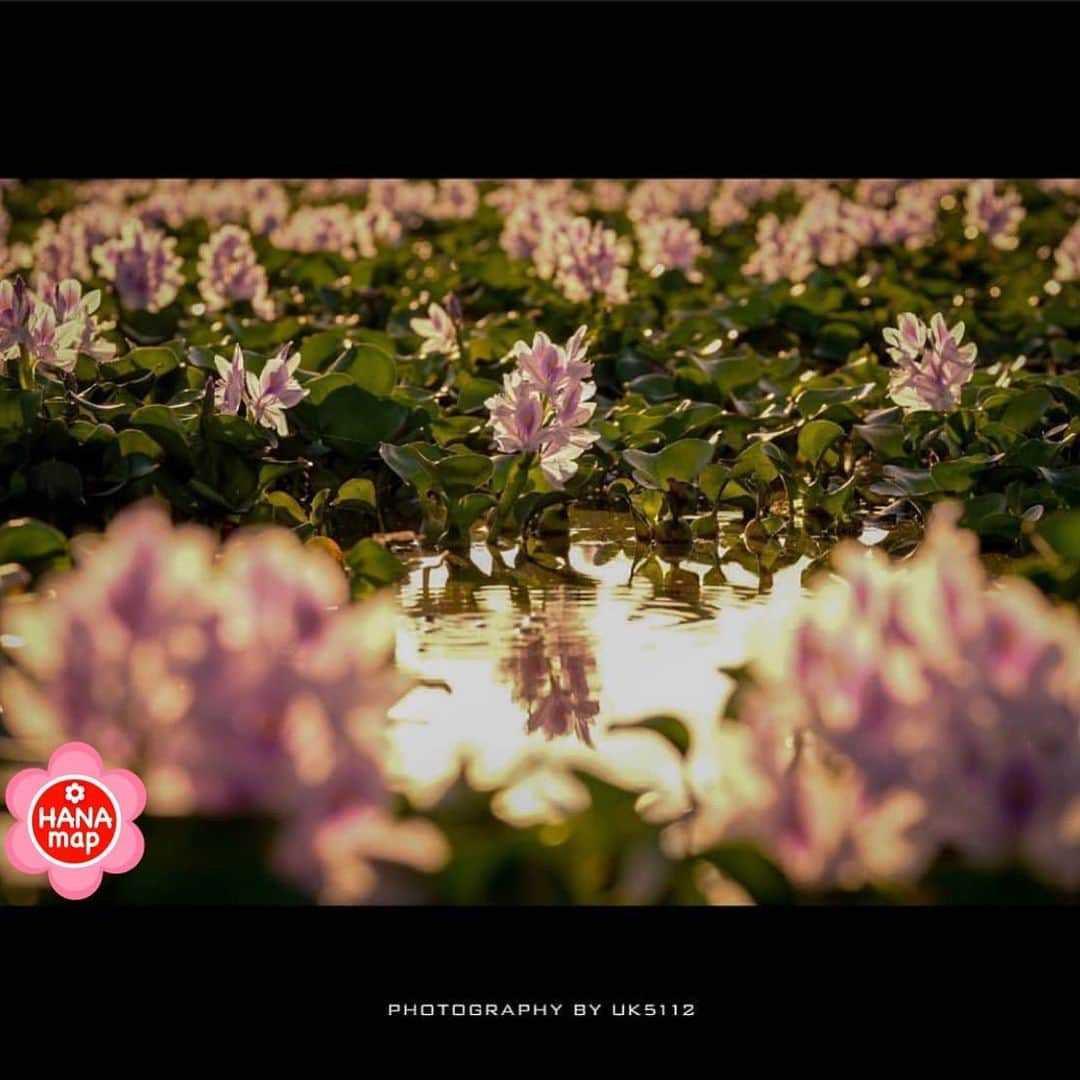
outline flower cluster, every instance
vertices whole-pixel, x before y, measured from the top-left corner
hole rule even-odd
[[[278,249],[307,253],[322,251],[335,252],[350,260],[357,257],[355,218],[355,212],[343,203],[326,205],[299,207],[288,219],[271,232],[270,240]]]
[[[910,248],[921,247],[932,238],[937,226],[939,192],[935,186],[911,183],[897,189],[895,205],[887,207],[846,199],[835,189],[823,186],[815,189],[797,215],[783,222],[774,214],[767,214],[759,220],[757,227],[757,249],[743,267],[744,274],[759,277],[769,283],[785,280],[795,283],[805,280],[818,265],[833,267],[852,261],[863,248],[901,243]]]
[[[116,358],[116,344],[100,336],[111,325],[99,325],[95,316],[101,300],[101,291],[95,290],[83,296],[81,283],[70,278],[58,284],[42,280],[36,293],[20,278],[0,281],[0,358],[10,363],[25,359],[31,371],[39,365],[59,371],[73,371],[81,352],[103,362]]]
[[[1065,282],[1080,279],[1080,222],[1074,224],[1054,253],[1055,267],[1054,275],[1057,280]]]
[[[373,205],[358,213],[343,203],[299,207],[285,223],[274,229],[270,236],[271,242],[280,249],[308,253],[322,251],[334,252],[349,260],[359,257],[372,258],[377,254],[377,244],[395,246],[401,241],[403,230],[398,217],[385,206]]]
[[[702,212],[708,207],[716,182],[708,179],[680,180],[654,179],[642,181],[635,186],[627,201],[627,214],[633,220],[643,220],[654,217],[669,217]]]
[[[887,352],[899,367],[890,376],[889,395],[897,404],[910,411],[924,411],[949,412],[959,404],[962,388],[973,376],[977,347],[973,342],[961,347],[965,327],[961,321],[949,329],[941,313],[935,314],[929,327],[911,312],[899,315],[898,328],[886,328],[882,333],[889,346]]]
[[[174,252],[178,240],[154,229],[147,229],[138,219],[129,219],[124,225],[119,237],[107,240],[94,249],[93,256],[102,277],[113,283],[122,305],[130,310],[160,311],[172,303],[184,281],[181,257]]]
[[[985,235],[993,247],[1003,250],[1014,250],[1019,244],[1018,229],[1026,214],[1018,192],[1009,186],[998,196],[993,180],[975,180],[968,186],[965,197],[965,226],[969,236]]]
[[[535,335],[532,345],[520,340],[511,353],[519,360],[517,369],[504,377],[503,391],[485,401],[495,433],[495,443],[501,453],[537,454],[544,477],[554,486],[561,488],[577,470],[577,460],[600,435],[585,427],[597,407],[593,399],[596,388],[591,380],[592,366],[583,360],[588,348],[583,344],[587,328],[582,325],[564,346],[557,346],[542,332]]]
[[[346,579],[334,561],[280,528],[237,533],[219,553],[211,531],[193,526],[173,528],[164,509],[144,504],[122,514],[73,571],[54,580],[48,598],[6,607],[3,632],[20,643],[3,678],[5,719],[20,736],[54,744],[74,737],[94,745],[108,761],[131,766],[147,781],[151,812],[266,816],[282,822],[275,861],[294,878],[337,899],[346,899],[365,853],[392,858],[395,823],[388,816],[382,761],[384,713],[408,687],[393,665],[395,628],[392,605],[378,600],[351,606]],[[411,851],[406,860],[435,866],[445,854],[441,838],[429,836],[425,852]],[[370,872],[358,882],[370,887]]]
[[[264,319],[273,319],[275,308],[268,295],[268,280],[266,271],[259,261],[251,243],[250,234],[244,229],[235,225],[225,225],[211,235],[208,241],[200,246],[198,265],[198,288],[209,312],[220,311],[237,301],[249,301],[255,314]]]
[[[630,261],[632,250],[629,241],[599,222],[593,224],[585,216],[548,223],[532,255],[537,272],[543,279],[551,280],[570,302],[584,303],[597,296],[608,304],[617,305],[629,302],[627,265]]]
[[[696,263],[702,252],[701,233],[682,217],[657,217],[645,218],[636,224],[636,233],[640,251],[639,264],[644,271],[655,274],[670,270],[681,270],[689,280],[700,280],[701,276],[695,270]]]
[[[268,359],[259,375],[246,370],[243,350],[237,342],[231,362],[220,356],[215,356],[215,365],[221,378],[217,382],[214,390],[216,407],[221,414],[236,415],[242,404],[250,419],[284,437],[289,433],[285,410],[295,406],[309,392],[300,386],[294,375],[301,361],[300,353],[289,354],[290,342],[282,346],[274,356]]]
[[[435,201],[428,211],[428,215],[434,220],[452,220],[469,219],[475,216],[479,206],[479,193],[475,182],[471,180],[457,179],[439,180]]]
[[[938,508],[917,557],[895,566],[877,552],[854,543],[838,549],[834,561],[841,577],[819,587],[783,626],[770,626],[769,647],[754,664],[755,682],[739,709],[753,781],[726,806],[724,834],[758,840],[796,881],[815,885],[853,887],[874,876],[918,877],[937,854],[949,849],[977,866],[1023,859],[1048,878],[1071,888],[1080,883],[1080,674],[1072,661],[1080,648],[1080,627],[1073,613],[1055,608],[1030,585],[1015,578],[991,588],[980,563],[976,536],[956,528],[958,506]]]

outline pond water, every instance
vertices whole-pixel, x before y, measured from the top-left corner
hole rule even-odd
[[[714,743],[718,717],[733,683],[720,669],[744,660],[764,604],[788,604],[803,592],[802,575],[812,561],[807,555],[787,557],[787,565],[764,572],[762,558],[740,545],[697,544],[689,553],[663,555],[636,543],[629,516],[577,510],[568,541],[527,554],[516,548],[498,551],[476,543],[469,555],[416,556],[399,593],[398,662],[423,681],[391,711],[391,763],[397,786],[418,806],[432,805],[462,773],[472,788],[497,791],[493,811],[516,824],[551,822],[587,806],[587,791],[572,773],[579,769],[643,795],[638,807],[649,816],[669,818],[685,810],[687,785],[706,785],[720,761]],[[693,751],[684,763],[667,738],[639,722],[654,716],[675,716],[689,729]]]

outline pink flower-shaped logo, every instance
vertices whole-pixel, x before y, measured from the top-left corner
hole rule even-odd
[[[47,872],[51,886],[60,895],[71,900],[87,898],[98,889],[104,872],[123,873],[136,867],[144,852],[144,837],[134,822],[146,805],[145,785],[131,771],[120,769],[105,771],[101,757],[91,746],[81,742],[68,742],[53,753],[46,769],[25,769],[13,776],[4,794],[8,810],[16,819],[5,840],[5,852],[16,870],[29,874]]]

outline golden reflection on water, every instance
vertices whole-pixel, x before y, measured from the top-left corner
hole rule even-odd
[[[626,517],[578,511],[568,545],[498,552],[478,543],[468,555],[420,556],[399,591],[398,663],[424,681],[390,712],[391,769],[396,786],[418,806],[431,806],[461,774],[475,789],[498,791],[492,807],[502,818],[520,825],[555,821],[588,805],[588,791],[572,773],[579,769],[644,796],[639,807],[653,820],[670,820],[689,809],[687,791],[707,786],[720,761],[718,716],[733,683],[719,668],[743,661],[762,605],[788,603],[799,594],[807,557],[767,574],[745,550],[717,556],[709,546],[680,558],[639,549]],[[691,750],[685,762],[664,736],[634,723],[655,715],[677,716],[691,732]]]

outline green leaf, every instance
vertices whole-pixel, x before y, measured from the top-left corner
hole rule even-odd
[[[383,350],[374,345],[360,344],[352,347],[334,366],[334,370],[347,373],[358,386],[377,397],[390,397],[397,382],[397,369],[395,360]]]
[[[1001,418],[1002,423],[1016,432],[1024,433],[1036,426],[1046,412],[1055,402],[1054,396],[1043,387],[1036,387],[1019,394],[1010,401]]]
[[[395,555],[386,548],[369,538],[358,541],[344,555],[344,560],[354,579],[354,591],[361,593],[390,585],[405,578],[408,573],[407,569]]]
[[[649,453],[639,450],[625,450],[622,455],[623,459],[631,468],[636,481],[646,487],[666,489],[669,479],[691,484],[696,482],[702,471],[711,460],[715,449],[711,443],[700,439],[683,439],[672,443],[657,453]]]
[[[698,481],[698,486],[709,502],[715,505],[718,501],[720,492],[726,484],[731,475],[731,470],[729,466],[718,463],[714,463],[706,466],[702,471]]]
[[[672,716],[658,716],[631,723],[612,724],[610,731],[648,729],[656,732],[667,740],[675,749],[681,757],[685,757],[689,751],[691,742],[691,737],[689,729],[684,721]]]
[[[30,489],[38,493],[51,503],[77,502],[82,499],[83,488],[81,474],[76,467],[66,462],[58,461],[49,461],[37,465],[29,470]]]
[[[40,390],[29,391],[0,387],[0,445],[18,442],[30,427],[41,410],[43,395]]]
[[[501,384],[493,380],[482,378],[465,376],[460,379],[458,385],[458,396],[457,407],[460,412],[467,413],[483,408],[485,400],[501,392]]]
[[[404,407],[385,398],[376,397],[357,385],[338,386],[316,406],[304,410],[303,418],[312,420],[315,427],[329,444],[342,455],[351,458],[363,457],[377,449],[380,443],[393,437],[409,414]]]
[[[163,346],[157,347],[143,347],[130,350],[124,358],[140,370],[151,372],[154,376],[159,377],[175,369],[180,364],[180,357],[170,348]]]
[[[980,454],[954,459],[940,461],[931,466],[930,475],[938,490],[945,492],[964,493],[970,490],[974,485],[976,476],[994,462],[1000,460],[1000,454],[995,456]]]
[[[1036,531],[1051,547],[1059,555],[1071,561],[1080,561],[1080,508],[1054,512],[1042,520],[1037,527]]]
[[[401,479],[415,488],[422,497],[430,491],[442,491],[442,481],[435,468],[435,464],[442,451],[430,444],[412,443],[401,446],[385,443],[379,446],[379,454],[386,463]]]
[[[187,435],[172,409],[160,404],[151,404],[135,410],[129,419],[130,426],[134,429],[146,432],[164,449],[167,455],[190,466],[192,458]]]
[[[345,330],[337,330],[312,334],[304,339],[299,348],[301,359],[300,368],[306,371],[323,372],[344,350]]]
[[[293,496],[283,491],[274,491],[265,496],[265,500],[273,509],[273,517],[276,522],[294,525],[303,525],[308,523],[308,516],[302,507]]]
[[[354,478],[342,484],[332,502],[333,506],[366,506],[373,510],[376,510],[376,492],[374,484],[369,478]]]
[[[450,454],[435,463],[435,470],[443,489],[454,496],[471,492],[485,484],[492,477],[493,463],[487,456],[470,452]]]
[[[796,407],[802,416],[810,418],[831,405],[840,403],[848,404],[864,400],[875,391],[876,385],[871,383],[854,386],[812,388],[805,390],[796,400]]]
[[[816,468],[822,457],[833,444],[844,437],[844,429],[838,424],[828,419],[818,419],[810,421],[803,425],[798,434],[797,443],[799,456],[813,467]]]
[[[0,564],[13,562],[31,566],[67,556],[69,551],[68,542],[64,534],[52,526],[36,519],[24,518],[10,521],[0,527]]]
[[[753,845],[741,843],[729,843],[705,853],[704,858],[742,886],[757,904],[788,904],[793,902],[794,896],[791,885],[778,867],[768,859]]]

